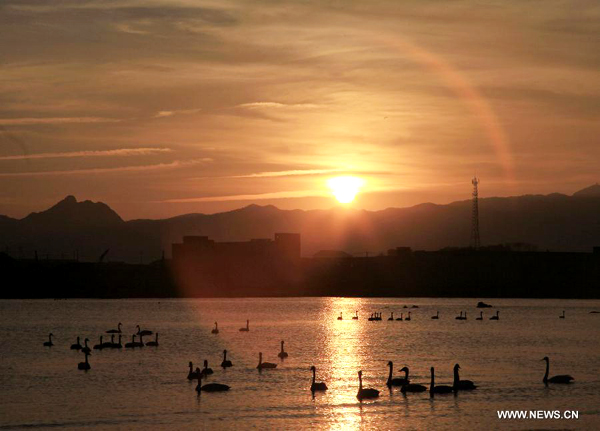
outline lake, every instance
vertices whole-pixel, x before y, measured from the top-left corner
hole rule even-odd
[[[340,429],[600,429],[600,315],[588,312],[600,309],[600,300],[482,299],[495,307],[483,310],[485,320],[477,321],[476,299],[400,298],[262,298],[256,299],[0,300],[0,428],[131,429],[297,429],[301,428]],[[90,338],[90,346],[97,344],[103,332],[116,327],[122,321],[124,342],[130,341],[136,325],[159,333],[159,347],[94,350],[89,359],[91,371],[76,369],[84,354],[68,349],[78,336]],[[436,368],[436,384],[452,384],[454,364],[460,363],[461,378],[473,380],[479,387],[474,391],[430,397],[428,392],[403,395],[397,388],[390,391],[386,386],[388,360],[393,362],[397,378],[403,366],[409,366],[411,381],[429,386],[431,366]],[[206,358],[215,373],[202,383],[218,382],[231,386],[230,392],[198,394],[187,377],[189,360],[199,367]],[[497,410],[578,410],[579,420],[499,420]],[[543,385],[544,356],[550,357],[550,375],[570,374],[576,378],[572,385]],[[358,369],[363,371],[364,385],[381,390],[378,400],[357,401]],[[317,366],[317,380],[327,382],[328,392],[310,394],[311,365]],[[278,363],[277,369],[257,371],[258,353],[263,351],[264,361]],[[224,348],[234,366],[224,371],[220,366]],[[393,310],[394,317],[411,312],[411,321],[387,321]],[[277,357],[282,339],[289,357],[282,361]],[[42,346],[51,331],[55,335],[53,348]],[[383,313],[383,321],[366,320],[375,311]],[[467,311],[467,321],[455,320],[460,311]],[[250,332],[238,331],[250,319]],[[220,334],[210,333],[217,320]],[[499,309],[499,321],[488,320]],[[360,320],[350,320],[356,310]],[[440,320],[430,319],[439,310]],[[566,319],[557,318],[566,309]],[[344,320],[336,320],[341,311]]]

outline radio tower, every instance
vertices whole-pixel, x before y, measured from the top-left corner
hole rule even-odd
[[[475,175],[472,180],[473,187],[472,198],[472,222],[471,243],[471,247],[477,250],[480,246],[479,222],[478,205],[478,186],[479,180]]]

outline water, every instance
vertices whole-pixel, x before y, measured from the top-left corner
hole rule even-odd
[[[272,299],[148,300],[22,300],[0,301],[0,428],[131,429],[298,429],[307,427],[329,429],[533,429],[600,429],[600,314],[589,314],[590,309],[600,310],[600,301],[558,300],[488,300],[500,310],[500,321],[489,321],[492,310],[484,309],[485,321],[476,321],[475,299],[421,299],[286,298]],[[77,336],[89,337],[93,346],[102,332],[115,327],[121,321],[125,335],[133,333],[137,324],[160,333],[158,348],[93,351],[90,372],[76,370],[84,355],[68,349]],[[403,395],[395,388],[391,393],[385,385],[388,360],[394,361],[397,377],[403,365],[410,366],[412,382],[429,385],[429,367],[435,366],[437,384],[452,384],[452,366],[458,362],[461,366],[461,378],[476,381],[478,390],[430,398],[428,393]],[[186,379],[188,360],[201,365],[205,357],[216,373],[207,380],[231,385],[228,393],[205,393],[197,397],[194,384]],[[496,410],[579,410],[579,420],[498,420]],[[572,385],[543,386],[544,356],[551,357],[551,374],[572,374],[576,380]],[[382,391],[377,401],[357,402],[357,370],[363,369],[365,385]],[[319,379],[326,381],[330,391],[311,397],[309,366],[316,365]],[[388,322],[389,311],[408,313],[403,304],[417,304],[410,322]],[[277,370],[255,370],[261,350],[265,361],[279,363]],[[223,371],[219,366],[224,348],[235,367]],[[283,363],[277,356],[282,339],[290,356]],[[371,322],[365,320],[372,311],[383,311],[383,321]],[[56,335],[54,348],[42,346],[50,331]],[[460,310],[468,310],[468,321],[454,320]],[[250,333],[237,331],[250,318]],[[219,322],[219,335],[210,334],[214,320]],[[361,320],[349,320],[357,309]],[[439,309],[439,321],[429,319]],[[565,308],[567,319],[557,319]],[[341,310],[345,320],[335,320]]]

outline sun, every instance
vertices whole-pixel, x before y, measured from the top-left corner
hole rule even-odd
[[[360,189],[364,185],[364,181],[360,178],[352,176],[340,176],[329,179],[327,183],[334,196],[339,202],[344,204],[352,202],[355,198]]]

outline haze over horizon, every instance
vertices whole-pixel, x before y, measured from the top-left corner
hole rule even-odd
[[[350,207],[374,210],[432,202],[440,204],[469,199],[473,174],[481,178],[481,197],[574,192],[597,182],[600,163],[600,89],[598,37],[600,33],[600,8],[595,1],[499,2],[377,1],[367,4],[306,1],[270,2],[159,0],[148,2],[132,0],[66,0],[55,4],[37,0],[6,0],[0,4],[0,71],[0,213],[17,218],[49,207],[67,195],[107,203],[125,219],[162,218],[190,212],[215,213],[256,203],[286,209],[331,208],[337,204],[326,184],[331,177],[350,174],[366,182]]]

